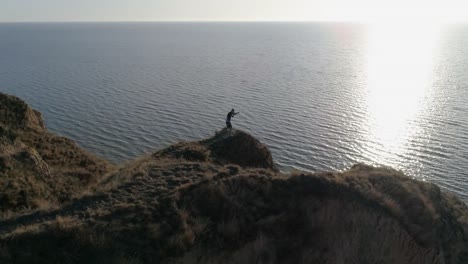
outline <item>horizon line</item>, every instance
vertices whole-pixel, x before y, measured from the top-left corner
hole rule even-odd
[[[327,20],[322,20],[140,20],[112,20],[108,21],[102,20],[103,21],[97,20],[88,20],[66,21],[0,21],[0,23],[189,23],[187,22],[194,23],[214,23],[218,22],[223,23],[238,23],[261,22],[269,23],[282,22],[294,22],[292,23],[299,22],[299,23],[306,22],[304,23],[311,22],[364,22],[366,21],[348,20]]]
[[[5,24],[38,23],[80,23],[348,23],[361,24],[377,22],[379,21],[365,20],[343,20],[321,19],[316,20],[144,20],[140,21],[136,20],[124,20],[120,21],[116,20],[104,21],[94,20],[96,21],[88,20],[90,21],[85,20],[81,21],[80,20],[74,21],[0,21],[0,24]],[[468,21],[464,20],[455,20],[451,21],[445,21],[444,23],[450,24],[457,23],[468,23]],[[388,20],[387,19],[383,21],[391,21],[394,19]]]

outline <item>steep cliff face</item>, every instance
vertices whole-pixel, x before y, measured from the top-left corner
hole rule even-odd
[[[74,142],[69,139],[57,136],[47,131],[40,113],[32,109],[24,102],[18,98],[0,93],[0,187],[2,199],[0,203],[0,211],[10,210],[15,211],[61,203],[80,193],[113,169],[111,164],[94,156],[78,147]]]
[[[10,131],[0,127],[0,210],[10,209],[31,206],[37,206],[46,201],[52,199],[51,195],[52,191],[48,183],[51,179],[49,166],[45,163],[39,154],[34,149],[29,147],[20,141],[15,134]]]
[[[35,130],[42,131],[46,130],[41,114],[31,108],[23,101],[17,97],[0,93],[0,124],[6,127],[13,129],[31,129]]]
[[[89,195],[74,199],[54,209],[24,213],[20,215],[0,218],[0,263],[285,263],[404,263],[425,264],[468,263],[468,207],[454,196],[443,192],[435,185],[414,180],[391,168],[377,168],[359,164],[343,172],[283,174],[277,171],[267,147],[243,131],[223,131],[210,138],[195,142],[182,142],[125,164],[118,169],[86,185],[93,190]],[[60,164],[74,163],[55,154],[45,155],[44,147],[33,148],[38,141],[63,140],[63,150],[75,144],[65,139],[48,138],[48,134],[39,131],[35,140],[24,140],[23,129],[16,136],[9,130],[1,130],[0,157],[0,179],[24,179],[32,188],[25,193],[35,195],[39,192],[54,193],[57,187],[49,184],[48,177],[69,179],[69,175],[56,173]],[[23,197],[18,192],[9,197]],[[10,201],[4,206],[11,206],[15,201]]]

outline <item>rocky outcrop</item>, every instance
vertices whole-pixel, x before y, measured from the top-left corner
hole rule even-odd
[[[453,195],[443,192],[436,185],[414,180],[391,168],[379,168],[358,164],[343,172],[305,173],[285,174],[277,171],[268,148],[247,133],[236,130],[219,132],[214,137],[196,142],[182,142],[127,163],[105,176],[85,162],[79,167],[75,160],[66,158],[66,150],[86,156],[69,140],[52,136],[44,132],[26,133],[24,129],[8,130],[0,130],[0,179],[10,179],[12,183],[1,183],[4,191],[20,182],[27,182],[32,189],[23,188],[29,196],[47,197],[44,193],[52,193],[55,198],[61,190],[57,185],[50,185],[49,177],[72,189],[71,173],[93,172],[99,180],[86,181],[89,194],[61,204],[56,208],[0,217],[0,263],[280,263],[364,263],[459,264],[468,263],[468,207]],[[24,195],[17,192],[2,207],[22,202]],[[46,152],[49,144],[58,145],[63,150]],[[67,170],[61,169],[60,164],[71,164]]]

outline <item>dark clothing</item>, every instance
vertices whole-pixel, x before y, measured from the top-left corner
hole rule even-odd
[[[227,121],[225,122],[230,122],[230,121],[234,114],[233,112],[229,112],[227,115]]]
[[[231,129],[232,128],[231,121],[230,123],[231,119],[232,118],[238,113],[233,112],[235,111],[231,111],[227,114],[226,125],[228,129]]]

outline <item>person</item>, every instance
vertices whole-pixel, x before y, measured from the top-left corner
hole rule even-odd
[[[227,114],[226,125],[229,130],[233,129],[232,128],[232,126],[230,120],[231,122],[231,118],[232,118],[237,114],[238,114],[238,112],[236,113],[234,109],[233,109]]]

